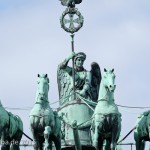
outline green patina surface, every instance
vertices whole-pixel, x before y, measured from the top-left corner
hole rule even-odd
[[[54,142],[56,150],[60,150],[61,148],[61,123],[57,114],[57,112],[53,112],[49,104],[48,96],[49,86],[49,79],[46,73],[41,75],[38,75],[37,85],[36,101],[34,106],[30,113],[30,123],[31,131],[33,136],[34,144],[34,149],[37,150],[48,150],[52,149],[52,141]]]
[[[95,102],[97,101],[101,77],[101,73],[99,65],[95,62],[91,64],[91,70],[87,71],[83,66],[86,59],[86,54],[82,52],[77,53],[73,52],[58,66],[58,72],[57,76],[58,80],[58,85],[60,102],[60,106],[58,112],[60,115],[63,114],[62,129],[64,137],[64,141],[62,141],[62,146],[69,145],[74,145],[79,142],[74,139],[74,134],[73,129],[68,125],[71,125],[74,120],[76,120],[78,125],[81,124],[78,128],[79,139],[82,146],[90,146],[91,148],[92,142],[91,144],[90,130],[91,122],[90,118],[92,117],[94,108],[96,104]],[[74,61],[74,78],[73,75],[73,68],[67,65],[72,58]],[[73,89],[73,78],[75,81],[75,86]],[[74,88],[75,90],[75,94],[73,90]],[[74,93],[75,95],[75,100],[74,97]]]
[[[136,150],[144,150],[145,148],[146,141],[150,141],[150,110],[148,110],[140,114],[138,118],[137,117],[136,127],[134,133],[134,137],[136,144]]]
[[[121,128],[121,116],[120,111],[119,113],[116,103],[115,105],[114,93],[116,85],[115,84],[115,78],[114,69],[110,70],[108,70],[104,69],[104,71],[101,82],[100,87],[98,99],[98,103],[96,106],[94,113],[94,117],[92,123],[92,133],[91,131],[92,139],[92,143],[96,150],[99,150],[103,148],[103,145],[105,145],[104,148],[106,150],[115,150],[120,134]]]
[[[15,115],[10,112],[7,112],[0,102],[0,134],[2,146],[1,147],[2,150],[10,150],[8,149],[15,150],[19,150],[19,145],[22,137],[23,131],[23,123],[20,117]]]

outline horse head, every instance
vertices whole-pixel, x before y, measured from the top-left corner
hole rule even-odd
[[[110,92],[114,92],[114,91],[116,87],[115,82],[115,78],[114,69],[110,70],[108,70],[104,69],[104,72],[102,78],[103,83],[105,88]]]
[[[47,75],[48,74],[41,74],[43,75],[38,74],[38,78],[37,82],[38,86],[37,93],[37,99],[41,100],[45,100],[48,101],[48,97],[49,85],[49,79]]]

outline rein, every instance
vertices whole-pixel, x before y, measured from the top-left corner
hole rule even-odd
[[[37,102],[34,104],[41,104],[41,102]],[[49,103],[49,101],[45,101],[43,102]]]

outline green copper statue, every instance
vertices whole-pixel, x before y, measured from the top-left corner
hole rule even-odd
[[[76,53],[76,55],[73,51],[58,67],[58,75],[57,73],[58,79],[58,84],[60,103],[61,105],[68,101],[69,100],[73,100],[71,99],[73,98],[68,96],[73,94],[73,80],[72,67],[67,66],[70,59],[74,58],[74,68],[75,76],[74,74],[75,86],[75,92],[81,96],[87,99],[89,99],[95,101],[97,100],[98,96],[99,87],[101,78],[101,74],[99,65],[96,63],[92,63],[91,68],[92,68],[91,71],[87,71],[83,66],[84,62],[86,58],[86,54],[82,52]],[[77,96],[76,97],[77,99]]]
[[[75,7],[75,4],[79,4],[83,1],[81,0],[60,0],[62,5],[64,6],[71,7]]]
[[[38,79],[37,82],[38,86],[36,96],[36,101],[34,106],[30,113],[30,122],[31,130],[33,135],[34,145],[34,149],[37,150],[43,150],[43,146],[44,148],[44,150],[52,150],[52,141],[54,142],[56,150],[60,150],[61,148],[61,123],[58,117],[57,112],[53,112],[53,111],[49,105],[48,95],[49,87],[49,79],[46,73],[41,75],[38,75]]]
[[[137,120],[135,132],[134,130],[134,137],[136,144],[136,150],[143,150],[145,149],[145,145],[146,141],[150,141],[150,110],[143,112],[138,118]]]
[[[105,142],[105,150],[115,150],[117,142],[119,138],[121,129],[121,115],[118,110],[116,103],[115,105],[114,97],[114,93],[116,85],[115,84],[115,78],[114,69],[110,70],[108,70],[104,69],[104,71],[101,82],[100,87],[98,100],[98,104],[96,106],[93,117],[94,117],[92,124],[91,130],[92,140],[93,145],[96,149],[97,150],[102,150],[104,142]]]
[[[23,123],[19,116],[16,116],[11,113],[12,112],[7,112],[2,105],[0,101],[0,129],[1,145],[1,150],[19,150],[19,145],[22,137],[23,131]]]

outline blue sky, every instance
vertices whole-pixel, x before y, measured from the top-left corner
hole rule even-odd
[[[40,0],[0,0],[0,71],[0,99],[5,107],[31,107],[34,105],[36,89],[37,73],[46,73],[49,75],[50,81],[49,102],[58,101],[57,78],[56,72],[58,64],[66,58],[71,53],[70,35],[61,29],[59,19],[62,13],[66,9],[60,3],[60,1]],[[98,62],[103,72],[103,68],[115,68],[116,82],[115,100],[117,104],[131,106],[150,106],[149,97],[150,69],[149,64],[150,66],[150,41],[150,1],[146,0],[142,1],[138,0],[124,0],[126,1],[116,0],[112,1],[108,0],[103,0],[87,1],[83,0],[81,4],[77,6],[84,17],[84,23],[83,27],[75,36],[75,52],[83,51],[88,55],[84,65],[87,70],[90,70],[90,64],[94,61]],[[124,136],[135,124],[137,115],[144,110],[134,109],[127,109],[119,108],[122,115],[122,131],[121,135]],[[24,125],[24,131],[31,136],[29,125],[29,111],[25,110],[24,111],[9,110],[23,118]],[[134,142],[132,133],[126,140],[125,142]],[[58,104],[51,106],[54,108],[58,108]]]

